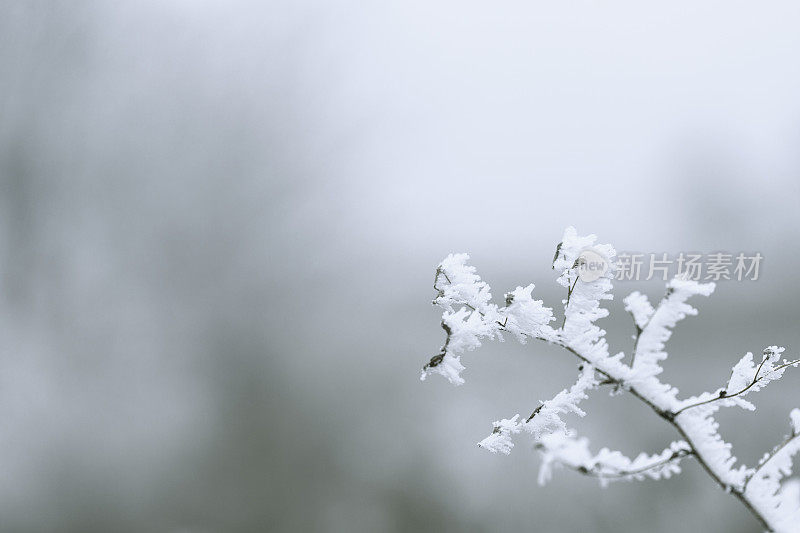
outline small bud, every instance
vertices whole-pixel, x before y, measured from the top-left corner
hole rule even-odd
[[[784,350],[785,349],[777,346],[769,346],[763,350],[763,357],[762,361],[767,361],[776,362],[780,357]]]
[[[441,364],[444,358],[445,353],[441,353],[432,357],[428,363],[423,366],[423,370],[427,370],[428,368],[432,368],[436,367]]]
[[[554,263],[555,263],[559,256],[561,248],[563,244],[563,242],[559,242],[556,248],[554,256],[552,262],[552,267],[554,270],[555,266]]]

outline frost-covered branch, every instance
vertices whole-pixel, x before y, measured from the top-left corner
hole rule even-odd
[[[770,382],[781,378],[786,368],[800,366],[800,359],[791,361],[785,360],[780,365],[774,365],[785,348],[774,346],[770,346],[763,351],[763,359],[756,369],[753,362],[753,354],[748,352],[734,367],[727,387],[719,390],[716,394],[706,393],[699,399],[689,399],[676,411],[675,416],[688,409],[715,402],[721,402],[721,405],[728,406],[736,405],[748,410],[754,411],[755,407],[752,403],[743,399],[746,394],[759,391]]]
[[[800,498],[796,491],[790,490],[792,486],[781,486],[782,478],[790,476],[792,472],[792,464],[793,456],[800,452],[800,409],[794,409],[790,414],[792,429],[792,433],[779,445],[764,456],[746,482],[745,495],[767,513],[765,518],[770,524],[774,524],[775,531],[796,532],[800,527]]]
[[[542,454],[542,465],[539,475],[539,483],[543,485],[551,478],[553,466],[563,466],[582,474],[598,478],[603,486],[613,481],[625,480],[630,481],[635,480],[668,478],[680,472],[679,462],[683,458],[694,453],[685,441],[676,441],[660,453],[652,456],[642,453],[633,460],[619,452],[604,448],[595,456],[589,451],[588,440],[584,438],[578,439],[562,433],[553,433],[545,436],[537,442],[536,447]]]
[[[792,433],[786,437],[784,441],[778,445],[770,452],[766,453],[759,462],[757,466],[749,476],[745,484],[745,488],[754,477],[762,477],[764,472],[769,472],[764,468],[774,463],[774,459],[780,454],[784,453],[788,450],[795,450],[792,454],[797,452],[796,446],[800,445],[800,409],[794,409],[791,414],[792,424]]]
[[[433,303],[443,308],[442,325],[447,337],[441,350],[423,367],[422,379],[436,372],[458,386],[463,383],[461,356],[481,346],[481,342],[510,334],[525,344],[530,338],[559,346],[581,361],[576,383],[540,403],[524,421],[517,415],[494,423],[492,433],[478,444],[483,448],[496,453],[510,454],[516,437],[523,432],[529,434],[543,457],[540,481],[548,481],[556,465],[599,478],[603,484],[616,479],[636,480],[667,477],[680,471],[679,460],[691,454],[719,486],[739,499],[769,531],[798,531],[799,520],[787,521],[786,516],[797,517],[800,507],[800,485],[779,482],[791,472],[791,456],[800,449],[798,429],[800,410],[792,411],[793,435],[764,458],[757,468],[738,465],[729,445],[720,437],[714,415],[720,407],[736,405],[751,410],[756,407],[743,397],[780,378],[788,367],[800,365],[800,360],[779,360],[784,348],[768,346],[758,367],[749,353],[736,364],[726,388],[679,401],[677,389],[659,379],[666,356],[665,345],[678,321],[698,312],[686,302],[694,295],[710,296],[715,284],[676,278],[668,282],[665,295],[654,309],[645,295],[635,292],[624,299],[625,309],[632,315],[636,331],[630,366],[626,364],[624,351],[611,355],[604,331],[595,322],[608,314],[601,301],[610,300],[616,253],[610,245],[597,245],[595,235],[581,236],[572,228],[567,228],[551,263],[558,276],[556,281],[567,290],[561,328],[550,327],[555,318],[552,310],[533,298],[534,284],[518,288],[505,295],[505,306],[494,305],[489,287],[467,263],[467,254],[451,254],[437,267],[434,284],[437,295]],[[675,428],[681,438],[656,455],[639,454],[634,460],[604,448],[597,455],[590,454],[587,439],[577,439],[563,417],[570,414],[585,416],[579,404],[588,398],[588,393],[606,383],[630,393]]]

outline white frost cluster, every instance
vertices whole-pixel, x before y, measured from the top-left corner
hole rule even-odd
[[[715,285],[678,278],[668,281],[665,295],[655,307],[638,291],[623,299],[625,310],[633,316],[636,334],[629,364],[623,351],[611,356],[604,330],[595,323],[609,314],[601,305],[603,300],[610,300],[616,253],[612,246],[597,244],[595,235],[581,236],[571,227],[566,229],[553,262],[559,284],[566,289],[562,327],[554,329],[554,311],[533,297],[533,283],[505,294],[505,305],[493,304],[490,287],[479,277],[466,254],[451,254],[436,268],[434,303],[443,309],[442,326],[447,336],[443,348],[423,367],[422,379],[437,372],[456,385],[463,384],[461,356],[491,339],[503,340],[503,333],[509,333],[523,343],[532,338],[563,347],[581,361],[577,382],[540,404],[527,419],[520,421],[520,415],[494,422],[492,433],[478,444],[493,453],[509,454],[514,446],[513,437],[522,432],[530,434],[542,456],[541,483],[549,480],[555,467],[565,467],[599,478],[602,484],[615,480],[659,479],[680,472],[679,460],[693,455],[723,488],[738,495],[770,531],[800,532],[800,480],[790,479],[793,457],[800,451],[800,408],[790,412],[792,434],[753,468],[737,464],[730,445],[721,438],[714,415],[721,407],[736,406],[753,411],[756,406],[745,397],[780,378],[789,367],[797,367],[800,361],[781,359],[784,349],[776,346],[767,347],[758,363],[749,352],[734,366],[726,388],[679,400],[677,389],[659,379],[666,356],[665,345],[679,320],[698,313],[687,301],[692,295],[710,296]],[[656,455],[640,454],[633,459],[605,448],[592,455],[587,438],[577,438],[562,417],[567,414],[586,415],[579,405],[589,392],[603,385],[630,392],[676,428],[685,440],[675,442]],[[589,282],[578,277],[579,256],[587,249],[604,258],[609,267],[601,278]]]
[[[469,254],[450,254],[442,261],[437,270],[436,283],[439,293],[434,302],[452,313],[454,308],[466,305],[474,309],[484,309],[489,303],[491,299],[490,287],[476,274],[476,268],[466,264],[469,259]]]
[[[646,296],[637,291],[635,291],[622,300],[625,305],[624,309],[631,314],[638,329],[641,330],[646,326],[655,311]]]
[[[791,423],[793,430],[794,435],[800,434],[800,409],[796,408],[791,411],[790,416]]]
[[[563,342],[572,348],[587,355],[587,359],[591,364],[596,365],[609,354],[604,330],[595,325],[595,321],[609,315],[608,309],[600,307],[601,301],[614,299],[611,292],[615,266],[616,252],[612,246],[607,244],[596,245],[596,235],[578,236],[574,228],[570,227],[565,230],[557,256],[552,267],[560,274],[556,281],[569,290],[569,297],[565,302],[565,321],[560,333]],[[577,262],[581,252],[590,249],[604,258],[610,266],[603,276],[592,282],[584,282],[578,278]]]
[[[632,460],[620,452],[603,448],[595,456],[590,452],[588,439],[584,438],[579,439],[562,433],[553,433],[544,436],[538,442],[538,447],[542,454],[542,461],[538,481],[542,486],[550,480],[554,466],[563,466],[598,477],[603,487],[612,481],[627,480],[642,480],[648,477],[654,479],[668,478],[681,471],[677,460],[691,452],[690,446],[685,441],[676,441],[660,453],[655,455],[640,454]]]
[[[494,422],[494,428],[492,433],[487,437],[477,444],[477,445],[494,453],[501,453],[509,455],[514,445],[511,435],[515,434],[520,432],[520,427],[517,421],[519,416],[518,414],[510,419],[504,419]]]
[[[499,309],[500,319],[504,325],[504,330],[514,334],[521,343],[526,343],[528,338],[540,338],[546,340],[553,340],[555,331],[548,324],[555,320],[551,309],[544,306],[542,300],[534,300],[532,296],[534,285],[530,284],[525,287],[518,287],[510,293],[506,294],[507,307]]]
[[[570,433],[565,423],[558,415],[572,413],[582,417],[587,414],[577,405],[583,400],[588,398],[588,391],[594,389],[598,384],[594,368],[587,364],[582,369],[576,382],[571,388],[563,390],[550,400],[542,402],[535,416],[521,426],[537,440],[546,434],[557,433]]]
[[[499,333],[497,306],[491,303],[491,294],[489,286],[475,273],[476,269],[466,263],[469,258],[468,254],[450,254],[437,268],[434,286],[439,293],[433,303],[443,308],[442,326],[447,333],[447,340],[440,353],[424,368],[421,377],[423,381],[431,373],[438,373],[454,384],[459,385],[465,383],[460,373],[465,369],[461,362],[461,354],[481,346],[481,338],[492,338]]]

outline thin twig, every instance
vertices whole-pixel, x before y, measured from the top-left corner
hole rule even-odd
[[[719,392],[719,396],[714,398],[685,406],[674,413],[674,417],[688,409],[711,403],[723,399],[727,399],[735,397],[745,393],[757,383],[764,379],[769,374],[759,377],[759,373],[767,359],[766,357],[761,363],[758,368],[752,382],[741,390],[733,394],[729,394],[723,389]],[[773,368],[771,372],[774,372],[793,365],[800,364],[800,359],[785,363],[777,367]]]
[[[632,369],[636,359],[639,341],[642,333],[649,325],[653,318],[661,308],[663,304],[672,293],[672,289],[668,289],[657,305],[647,322],[640,327],[636,322],[634,316],[634,324],[637,330],[634,342],[630,366]]]
[[[636,359],[637,351],[639,340],[644,329],[637,324],[635,324],[636,330],[636,335],[634,341],[632,350],[632,354],[630,364],[630,366],[632,369]]]
[[[563,318],[561,329],[563,329],[565,325],[567,317],[567,310],[570,302],[571,296],[576,286],[579,279],[579,277],[577,274],[575,281],[570,288],[568,286],[568,294],[566,302],[564,308],[564,320]]]
[[[694,452],[690,450],[679,450],[673,452],[670,457],[640,468],[632,470],[617,469],[615,472],[606,472],[590,469],[582,466],[576,467],[562,463],[561,464],[581,474],[601,479],[621,479],[642,474],[657,468],[673,462],[677,462],[681,459],[688,456],[695,456]],[[539,444],[538,448],[543,447]]]
[[[531,421],[541,410],[544,406],[544,402],[542,404],[538,406],[526,420],[526,423]]]
[[[431,357],[430,361],[423,366],[423,371],[437,366],[441,364],[444,358],[447,353],[447,349],[451,340],[452,332],[451,328],[442,320],[441,325],[446,333],[446,340],[439,353]]]

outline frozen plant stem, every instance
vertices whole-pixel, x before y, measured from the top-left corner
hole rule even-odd
[[[674,413],[674,417],[686,410],[717,401],[724,398],[733,398],[741,395],[745,393],[762,380],[765,376],[758,377],[760,372],[766,359],[765,359],[757,370],[752,382],[749,383],[746,387],[735,393],[730,394],[724,389],[721,390],[718,397],[709,399],[685,406]],[[780,370],[791,366],[795,366],[800,363],[800,359],[797,360],[789,361],[778,366],[773,370]]]
[[[618,480],[660,479],[680,472],[680,460],[691,455],[723,490],[735,496],[769,532],[800,532],[800,501],[793,501],[791,491],[784,492],[781,480],[791,474],[791,458],[800,451],[800,408],[791,412],[793,430],[790,437],[763,458],[756,468],[736,464],[730,445],[721,439],[714,415],[720,408],[737,406],[751,411],[756,407],[744,397],[780,378],[788,367],[798,367],[800,360],[780,361],[783,349],[773,345],[764,350],[762,360],[757,367],[750,352],[735,365],[727,386],[716,393],[704,393],[681,401],[677,389],[659,380],[660,363],[668,357],[663,347],[677,322],[697,311],[685,302],[693,295],[710,295],[715,285],[677,278],[667,283],[667,291],[655,310],[643,294],[635,292],[625,298],[625,309],[632,315],[637,330],[629,366],[623,353],[610,355],[604,331],[594,323],[609,314],[600,301],[610,299],[616,252],[610,245],[597,245],[595,236],[580,237],[573,228],[568,228],[556,250],[552,268],[559,274],[557,282],[567,289],[563,323],[557,330],[548,324],[555,320],[552,310],[532,298],[533,284],[507,292],[502,308],[491,302],[490,288],[467,263],[467,254],[449,255],[437,268],[434,287],[438,294],[433,303],[443,308],[442,326],[447,336],[443,347],[423,368],[422,380],[436,372],[455,384],[463,384],[461,356],[487,340],[510,334],[523,343],[532,338],[562,347],[581,361],[577,382],[541,404],[522,422],[518,415],[495,422],[492,433],[478,445],[492,452],[511,453],[515,435],[524,432],[531,434],[542,457],[540,483],[550,480],[554,468],[563,467],[598,478],[603,485]],[[590,452],[587,438],[578,438],[561,417],[566,414],[586,415],[579,405],[594,390],[606,384],[628,391],[676,429],[681,438],[653,456],[642,453],[633,459],[605,448],[594,454]],[[578,269],[580,253],[588,248],[605,259],[610,267],[604,275],[593,281],[580,280]]]
[[[591,470],[583,465],[573,469],[578,473],[603,480],[615,480],[627,478],[634,478],[645,474],[650,471],[663,467],[669,463],[671,463],[689,455],[693,455],[693,452],[688,450],[679,450],[674,452],[665,459],[658,460],[646,466],[630,470],[623,469],[614,471],[607,471]]]

